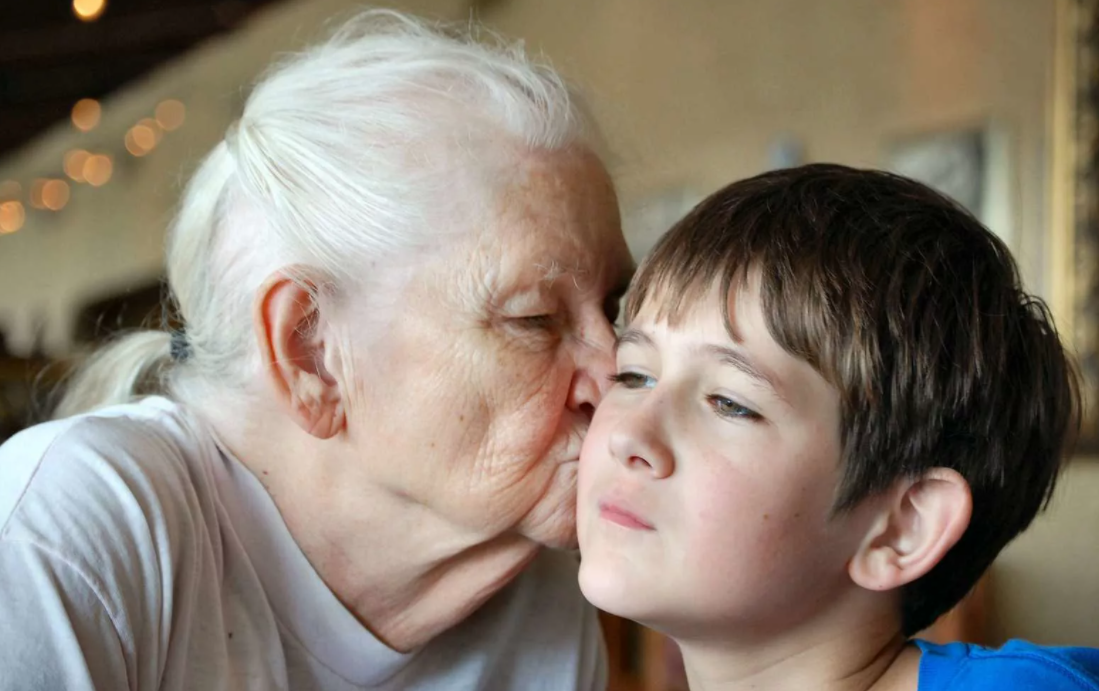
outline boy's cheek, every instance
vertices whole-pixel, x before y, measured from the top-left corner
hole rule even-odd
[[[589,450],[585,442],[585,447],[580,456],[577,480],[577,515],[578,521],[585,520],[588,516],[595,493],[595,486],[599,473],[599,462]]]

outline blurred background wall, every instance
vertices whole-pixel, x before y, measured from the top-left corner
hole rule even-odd
[[[1054,0],[595,0],[411,0],[385,3],[438,18],[462,20],[474,16],[546,57],[586,90],[608,137],[631,245],[639,255],[692,203],[725,182],[774,167],[823,160],[892,168],[918,176],[965,200],[1015,251],[1030,290],[1049,295],[1058,281],[1050,253],[1052,110],[1056,26]],[[0,202],[19,200],[26,212],[17,230],[0,236],[0,325],[12,353],[64,358],[79,349],[79,316],[92,303],[154,285],[161,275],[162,237],[182,180],[236,116],[248,85],[273,55],[321,36],[327,23],[349,15],[360,3],[341,0],[268,2],[240,25],[175,57],[103,98],[101,122],[87,133],[62,120],[0,159]],[[1051,511],[1001,556],[988,585],[987,636],[993,642],[1009,637],[1099,646],[1099,554],[1094,535],[1099,522],[1099,461],[1080,458],[1070,466]],[[168,98],[185,106],[185,121],[141,157],[127,152],[126,133]],[[98,188],[65,177],[66,154],[76,150],[107,154],[112,163],[110,180]],[[59,211],[32,209],[35,180],[67,180],[69,198]]]

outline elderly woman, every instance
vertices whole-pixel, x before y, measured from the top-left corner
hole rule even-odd
[[[343,28],[333,39],[280,65],[253,91],[239,122],[205,160],[188,186],[170,234],[167,274],[185,331],[132,333],[106,349],[73,382],[64,411],[96,410],[29,429],[0,449],[0,689],[596,689],[606,678],[597,618],[576,589],[576,555],[551,549],[573,547],[575,476],[580,443],[610,375],[614,309],[630,269],[611,182],[596,155],[591,124],[559,78],[508,46],[484,46],[392,13],[372,11]],[[159,395],[137,395],[152,381]]]

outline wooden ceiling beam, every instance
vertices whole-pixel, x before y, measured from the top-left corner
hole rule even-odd
[[[230,29],[249,13],[250,9],[245,3],[228,1],[205,6],[158,10],[107,18],[88,24],[74,23],[31,30],[13,30],[0,33],[0,65],[10,67],[28,63],[69,63],[93,55],[146,51],[167,44],[188,44]]]
[[[122,55],[88,56],[85,60],[68,65],[25,67],[14,71],[0,66],[0,104],[6,116],[10,109],[53,100],[70,100],[69,106],[79,98],[103,96],[117,86],[146,72],[149,66],[157,64],[178,53],[169,47],[159,46],[162,50]]]

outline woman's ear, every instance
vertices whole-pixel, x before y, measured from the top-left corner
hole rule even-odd
[[[958,472],[947,468],[933,468],[918,479],[902,481],[892,492],[848,566],[848,572],[854,582],[866,589],[880,591],[895,589],[914,581],[930,571],[960,539],[968,527],[972,511],[972,497],[968,483]]]
[[[333,347],[325,341],[320,311],[310,286],[282,272],[277,272],[268,278],[257,294],[253,311],[253,325],[264,373],[290,416],[304,431],[320,439],[327,439],[337,434],[346,424],[344,404],[338,383],[325,366],[326,348]]]

